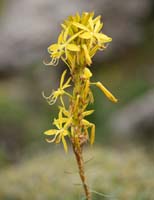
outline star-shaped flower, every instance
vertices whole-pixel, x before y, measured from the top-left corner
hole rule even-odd
[[[45,99],[46,99],[49,104],[49,105],[53,105],[57,100],[58,97],[60,97],[60,100],[63,106],[64,106],[64,102],[62,97],[64,94],[70,97],[72,97],[69,93],[64,90],[72,85],[70,85],[71,78],[69,78],[64,84],[64,81],[67,70],[65,70],[62,74],[60,82],[60,86],[59,86],[58,90],[52,92],[50,96],[46,96],[45,97],[44,92],[42,94]]]
[[[47,139],[46,138],[47,142],[51,143],[55,142],[56,143],[60,143],[62,141],[64,148],[64,149],[67,153],[68,149],[67,144],[65,138],[65,137],[69,135],[68,126],[69,124],[67,123],[69,119],[68,119],[64,117],[63,118],[63,113],[61,112],[63,112],[60,108],[59,116],[58,114],[58,119],[55,119],[53,123],[56,127],[58,129],[51,129],[44,132],[45,135],[49,136],[53,136],[53,138],[51,139]]]

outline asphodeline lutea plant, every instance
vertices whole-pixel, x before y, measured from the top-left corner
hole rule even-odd
[[[53,124],[56,128],[45,131],[44,133],[47,137],[47,142],[52,143],[58,143],[62,142],[66,152],[68,151],[68,147],[67,143],[69,139],[75,155],[79,170],[79,173],[85,193],[86,199],[89,200],[91,199],[91,193],[90,189],[87,184],[84,168],[84,165],[82,152],[84,144],[88,142],[93,145],[95,138],[95,124],[87,120],[85,116],[91,115],[95,110],[88,110],[87,106],[94,101],[93,95],[90,87],[97,86],[105,95],[108,99],[115,103],[118,101],[105,86],[100,82],[91,82],[92,73],[90,69],[92,62],[92,58],[98,50],[105,50],[108,45],[108,43],[112,41],[112,38],[102,33],[101,31],[103,24],[101,21],[101,16],[94,17],[94,12],[83,12],[80,16],[77,12],[77,14],[73,16],[69,16],[61,25],[62,29],[59,35],[57,43],[53,44],[48,47],[48,51],[52,60],[48,63],[44,63],[47,65],[57,65],[60,58],[66,64],[69,70],[69,77],[66,81],[66,76],[67,70],[64,70],[61,77],[60,84],[58,89],[53,91],[50,96],[45,96],[44,92],[43,94],[44,97],[50,105],[54,104],[58,99],[60,104],[58,108],[59,108],[59,113],[57,118],[55,118]],[[65,105],[64,96],[68,97],[69,105],[67,106]]]

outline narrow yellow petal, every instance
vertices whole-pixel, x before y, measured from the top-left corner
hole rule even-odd
[[[63,30],[59,35],[58,40],[58,44],[61,44],[63,41],[63,34],[64,36]]]
[[[94,25],[92,18],[91,17],[88,21],[90,26],[90,30],[93,31]]]
[[[115,103],[118,101],[107,88],[106,89],[104,85],[103,87],[103,84],[101,82],[97,82],[96,85],[107,97],[108,99]]]
[[[71,51],[80,51],[80,47],[74,44],[67,44],[66,49],[70,50]]]
[[[78,32],[71,37],[67,40],[67,44],[74,40],[74,39],[80,35],[83,31],[80,31]]]
[[[61,76],[60,84],[60,88],[62,88],[65,77],[65,76],[67,72],[67,70],[64,70]]]
[[[62,88],[64,89],[70,87],[72,85],[69,84],[71,80],[71,77],[70,77],[63,86]]]
[[[95,33],[95,37],[99,40],[101,40],[102,43],[111,42],[112,40],[112,38],[107,36],[108,35],[106,35],[102,33]]]
[[[65,24],[61,24],[61,27],[65,30],[67,27]]]
[[[89,79],[92,75],[92,74],[89,68],[86,67],[84,70],[83,78]]]
[[[48,50],[49,52],[56,51],[59,49],[60,45],[58,44],[54,44],[50,46],[49,45]]]
[[[51,143],[55,142],[59,133],[57,133],[54,137],[53,139],[47,139],[45,140],[49,143]]]
[[[89,127],[91,126],[91,124],[88,120],[82,119],[82,124]]]
[[[92,145],[94,143],[95,139],[95,125],[93,123],[92,125],[90,139],[90,144]]]
[[[88,80],[87,79],[86,84],[84,90],[84,99],[86,99],[86,98],[89,93],[89,89],[90,81]]]
[[[63,35],[63,39],[65,43],[66,41],[68,36],[69,28],[66,28],[64,34]]]
[[[63,135],[62,137],[62,141],[64,148],[65,152],[68,152],[68,149],[66,141]]]
[[[83,24],[76,22],[74,22],[71,24],[81,29],[82,30],[89,31],[89,29],[85,26]]]
[[[58,106],[60,107],[59,108],[66,117],[69,117],[70,116],[70,112],[68,110],[67,111],[65,107]]]
[[[101,20],[101,15],[97,16],[93,21],[95,23],[96,23]]]
[[[46,131],[43,133],[46,135],[53,135],[57,134],[57,130],[55,129],[51,129]]]
[[[91,65],[92,61],[90,56],[89,53],[89,52],[86,45],[82,45],[84,52],[87,65]]]
[[[99,48],[98,44],[97,46],[96,44],[90,51],[90,57],[93,57],[96,53]]]
[[[78,21],[79,23],[80,19],[80,16],[78,12],[77,11],[75,18],[76,16],[76,21]]]
[[[98,20],[94,28],[94,32],[97,33],[95,32],[99,32],[101,23],[100,24],[100,20]]]
[[[93,110],[89,110],[84,112],[83,112],[82,116],[83,114],[83,117],[90,115],[95,111]]]
[[[90,39],[92,36],[90,32],[86,32],[78,36],[81,38],[84,39]]]
[[[49,143],[52,143],[56,141],[57,135],[55,135],[53,139],[47,139],[46,137],[46,141]]]

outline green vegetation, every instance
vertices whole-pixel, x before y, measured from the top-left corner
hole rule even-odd
[[[51,150],[43,153],[36,153],[34,157],[24,159],[19,163],[1,171],[0,174],[0,199],[5,200],[25,200],[29,199],[36,200],[49,200],[53,199],[64,200],[81,200],[82,189],[75,164],[73,156],[68,153],[66,157],[61,151],[54,151],[51,154]],[[89,180],[91,190],[97,191],[99,193],[103,196],[93,193],[93,200],[100,200],[105,199],[114,200],[150,200],[154,199],[153,189],[154,187],[154,176],[153,172],[154,168],[153,162],[149,160],[144,152],[140,149],[134,149],[133,147],[129,150],[121,152],[111,149],[96,148],[94,149],[87,150],[84,156],[85,160],[89,160],[86,164],[87,173]]]

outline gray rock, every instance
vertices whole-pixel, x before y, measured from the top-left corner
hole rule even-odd
[[[110,120],[110,126],[114,135],[126,138],[127,137],[135,136],[135,135],[139,137],[145,135],[148,137],[152,135],[154,136],[154,90],[150,90],[144,95],[138,99],[135,100],[130,103],[123,108],[119,110],[113,114]]]
[[[26,65],[32,64],[35,62],[42,61],[46,54],[46,49],[49,44],[55,41],[60,29],[60,24],[64,18],[76,12],[89,11],[94,11],[98,14],[101,14],[105,25],[104,32],[113,38],[112,44],[104,54],[105,57],[118,55],[118,52],[122,52],[132,45],[137,45],[140,41],[144,39],[142,23],[141,23],[148,15],[150,11],[150,0],[132,0],[126,1],[118,0],[114,1],[110,0],[81,1],[55,0],[57,1],[47,0],[10,0],[5,1],[6,6],[1,17],[0,24],[0,70],[4,70],[13,68],[17,68],[19,69]]]

